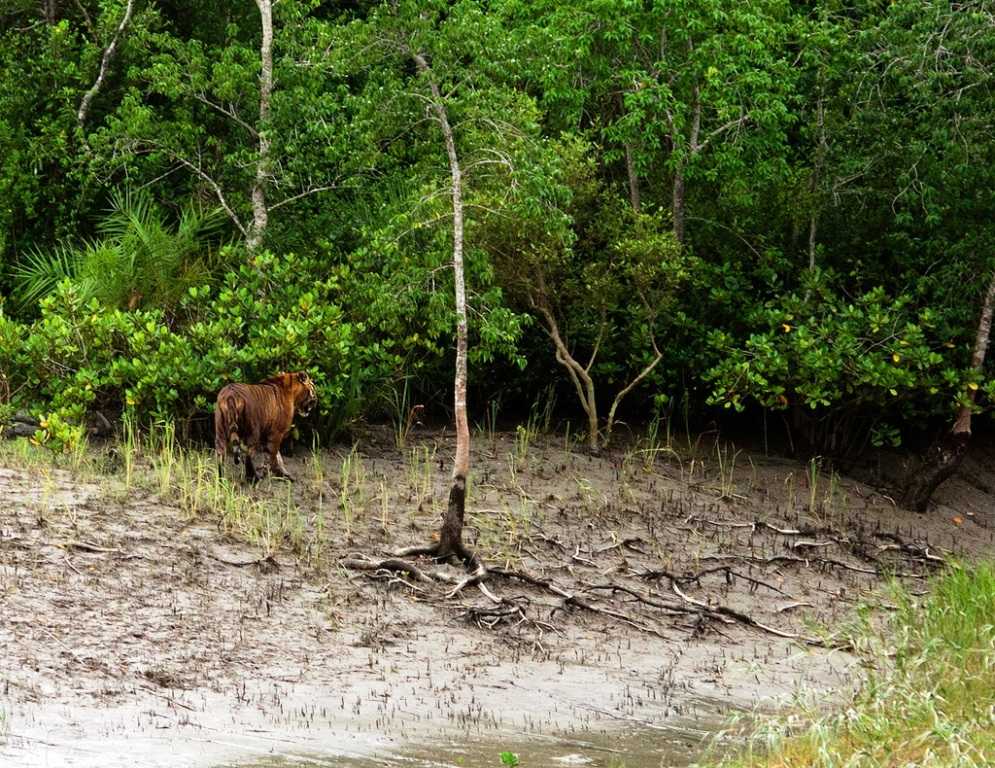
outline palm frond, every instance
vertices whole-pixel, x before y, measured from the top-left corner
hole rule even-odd
[[[78,273],[81,261],[80,251],[67,243],[61,242],[48,250],[34,248],[28,251],[13,270],[13,278],[18,305],[22,310],[35,304],[54,290],[59,283],[66,279],[73,280]]]

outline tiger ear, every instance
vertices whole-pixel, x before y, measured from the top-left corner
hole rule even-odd
[[[308,374],[305,372],[298,372],[297,377],[298,381],[305,384],[308,380]]]

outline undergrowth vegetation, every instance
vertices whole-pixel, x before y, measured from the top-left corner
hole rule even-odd
[[[906,765],[927,768],[984,768],[995,761],[995,564],[956,565],[934,581],[928,594],[915,597],[904,587],[894,586],[890,593],[891,613],[883,623],[879,613],[866,609],[851,632],[856,651],[865,659],[868,672],[862,687],[837,715],[827,716],[817,710],[769,723],[755,737],[747,754],[721,764],[726,768],[898,768]]]
[[[553,383],[561,414],[581,424],[591,448],[605,445],[617,427],[683,408],[701,423],[738,413],[789,425],[795,445],[814,455],[852,455],[868,444],[898,446],[962,410],[984,411],[995,396],[995,380],[972,354],[992,273],[992,99],[995,46],[988,0],[856,2],[843,13],[830,2],[672,3],[537,2],[365,3],[332,10],[316,0],[247,3],[124,4],[120,0],[80,0],[74,3],[6,2],[0,12],[0,81],[21,84],[0,96],[0,423],[24,409],[44,421],[36,439],[56,450],[74,450],[90,419],[175,420],[181,437],[208,430],[213,396],[224,382],[257,380],[282,370],[307,369],[318,384],[321,418],[310,426],[325,440],[356,417],[392,418],[402,448],[417,404],[431,420],[447,418],[454,323],[449,155],[426,104],[449,114],[464,206],[472,415],[495,428],[498,401],[519,415]],[[263,62],[259,40],[272,37],[271,61]]]

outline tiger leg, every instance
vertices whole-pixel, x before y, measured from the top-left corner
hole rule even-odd
[[[251,451],[247,451],[242,454],[242,461],[244,465],[246,481],[254,484],[258,482],[259,478],[254,465]]]
[[[279,450],[281,441],[272,437],[268,443],[271,473],[275,476],[283,478],[293,482],[293,478],[289,475],[284,464],[282,455]]]

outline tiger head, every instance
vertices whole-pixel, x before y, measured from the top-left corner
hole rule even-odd
[[[317,403],[317,397],[315,385],[309,375],[305,372],[299,372],[291,375],[294,387],[294,402],[296,410],[303,416],[307,416]]]

